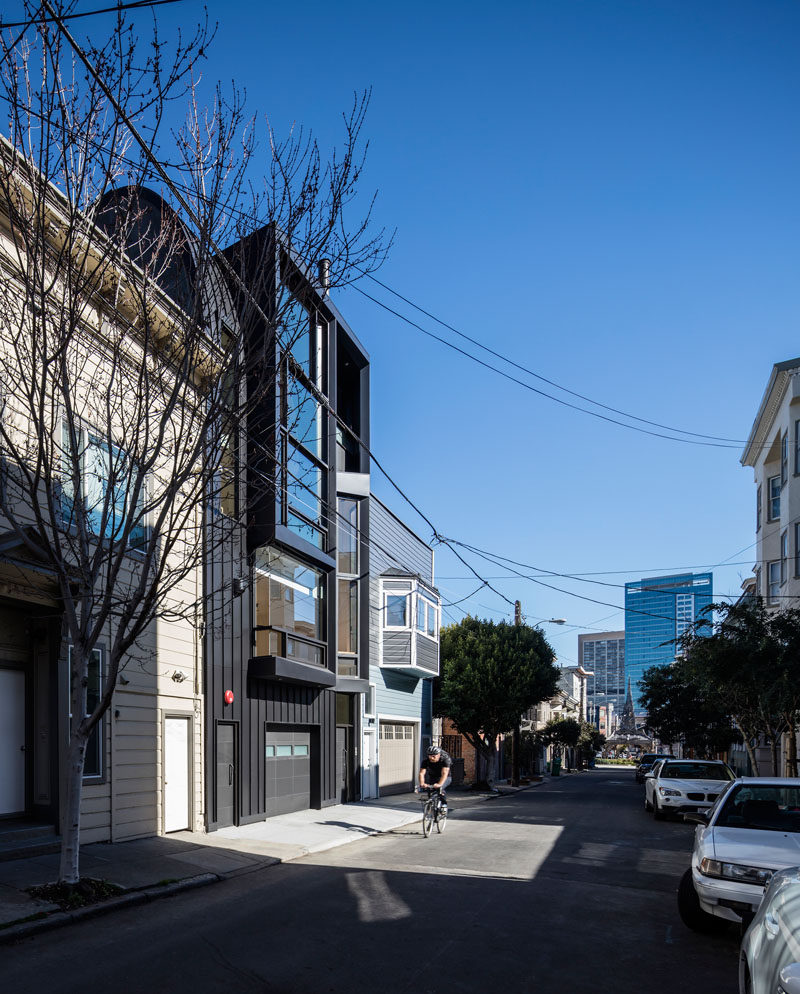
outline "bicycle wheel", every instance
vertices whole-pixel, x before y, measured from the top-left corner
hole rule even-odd
[[[440,802],[437,806],[436,823],[437,831],[440,835],[444,831],[447,819],[447,811]]]
[[[431,834],[434,818],[433,801],[430,799],[424,803],[423,811],[422,824],[423,835],[427,837]]]

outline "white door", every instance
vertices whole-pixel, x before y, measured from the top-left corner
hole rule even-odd
[[[23,813],[25,809],[25,674],[22,670],[0,669],[0,815]]]
[[[189,772],[191,719],[168,717],[165,722],[164,765],[164,832],[172,832],[190,828],[190,783]]]

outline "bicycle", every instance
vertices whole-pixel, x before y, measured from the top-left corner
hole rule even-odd
[[[429,794],[423,802],[422,830],[425,838],[431,834],[434,823],[438,831],[439,835],[444,831],[447,819],[447,809],[442,797],[440,788],[428,786],[418,788],[420,792],[425,791]]]

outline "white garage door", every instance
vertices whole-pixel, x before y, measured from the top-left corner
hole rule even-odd
[[[389,722],[381,720],[380,724],[378,761],[379,767],[379,785],[381,794],[404,792],[413,789],[417,771],[415,741],[415,725],[411,723]]]

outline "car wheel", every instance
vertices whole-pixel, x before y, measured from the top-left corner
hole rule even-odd
[[[649,801],[648,802],[647,796],[645,792],[644,804],[645,812],[649,812],[653,810],[652,805]]]
[[[653,809],[653,813],[655,820],[662,821],[667,817],[660,807],[657,801],[657,799],[654,794],[652,805]]]
[[[728,926],[726,921],[709,914],[701,908],[693,882],[691,869],[688,869],[681,878],[677,894],[678,911],[681,919],[688,928],[694,931],[707,934],[714,934],[724,932]]]

